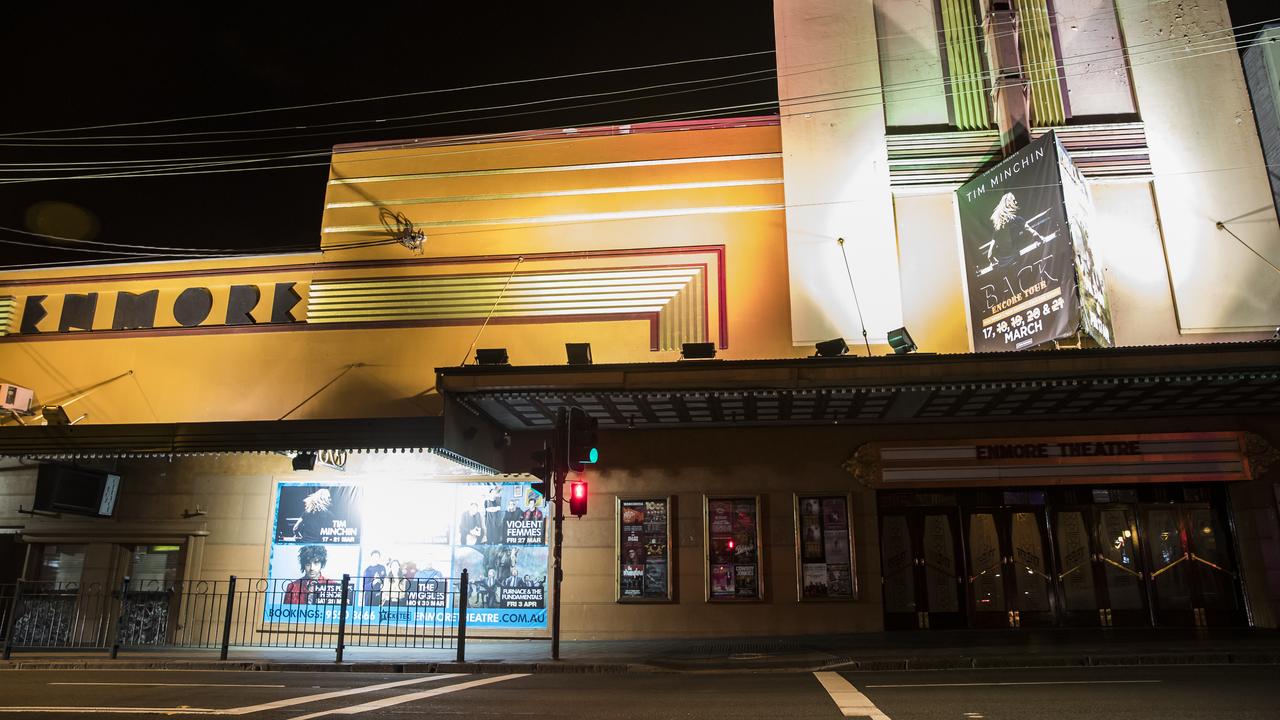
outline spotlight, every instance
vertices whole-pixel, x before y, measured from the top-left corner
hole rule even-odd
[[[917,347],[905,327],[890,331],[887,336],[888,342],[895,354],[907,354],[915,351]]]
[[[301,452],[292,457],[292,467],[294,471],[300,471],[305,470],[309,471],[314,470],[317,459],[316,452]]]
[[[475,357],[477,365],[509,365],[509,358],[506,348],[491,348],[489,349],[477,349]]]
[[[682,346],[682,359],[688,360],[695,359],[713,359],[716,354],[716,349],[714,343],[710,342],[704,342],[702,343],[684,343]]]
[[[592,364],[592,360],[591,347],[589,343],[565,343],[568,365],[588,365]]]
[[[71,425],[72,423],[63,406],[59,405],[46,405],[41,408],[41,413],[47,425],[54,426],[62,426]]]
[[[849,352],[849,348],[846,342],[841,336],[833,339],[816,343],[815,347],[816,351],[815,357],[834,357],[843,355]]]

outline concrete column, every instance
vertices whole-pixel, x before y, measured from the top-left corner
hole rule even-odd
[[[842,335],[856,349],[863,333],[838,240],[842,236],[869,340],[884,344],[887,332],[902,325],[901,294],[885,138],[885,123],[874,13],[872,0],[778,0],[774,6],[784,169],[792,334],[793,343],[800,346]]]

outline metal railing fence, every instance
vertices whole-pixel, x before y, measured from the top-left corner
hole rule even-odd
[[[244,578],[171,584],[154,581],[131,582],[127,577],[119,587],[26,581],[0,586],[0,636],[5,660],[16,650],[109,650],[113,658],[124,648],[217,648],[225,660],[232,648],[301,648],[334,649],[336,662],[341,662],[346,647],[456,649],[458,662],[464,660],[469,579],[465,569],[459,578],[429,577],[390,580],[374,593],[361,587],[361,578]]]

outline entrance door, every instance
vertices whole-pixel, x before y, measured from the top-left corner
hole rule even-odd
[[[880,517],[883,589],[886,629],[964,627],[965,615],[960,596],[962,559],[958,556],[960,546],[956,511],[951,508],[911,508],[884,512]]]
[[[1132,507],[1123,505],[1054,508],[1052,512],[1055,544],[1057,593],[1062,624],[1077,626],[1132,626],[1149,624],[1146,595],[1137,549],[1137,534]]]
[[[1228,535],[1218,516],[1208,503],[1171,503],[1143,506],[1141,513],[1149,573],[1149,585],[1152,601],[1152,613],[1158,625],[1224,625],[1238,622],[1240,604],[1237,595],[1238,583],[1228,547]]]
[[[967,596],[973,627],[1015,627],[1053,624],[1053,577],[1049,570],[1048,535],[1043,508],[979,508],[966,511],[966,536],[968,552]]]

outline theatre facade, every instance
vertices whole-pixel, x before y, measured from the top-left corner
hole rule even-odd
[[[163,585],[255,577],[282,588],[260,620],[334,619],[322,578],[356,577],[360,618],[408,617],[447,605],[425,582],[470,572],[477,634],[544,637],[549,631],[549,508],[527,474],[561,407],[580,407],[600,422],[600,462],[588,470],[589,513],[566,522],[562,600],[565,638],[673,637],[1049,626],[1276,626],[1280,618],[1280,344],[1280,276],[1258,257],[1280,257],[1280,235],[1265,175],[1238,60],[1228,52],[1155,63],[1173,10],[1056,1],[1058,21],[985,38],[953,7],[865,1],[777,3],[779,114],[337,146],[333,155],[316,253],[0,271],[0,586],[18,579],[113,586],[127,576]],[[1008,120],[1008,98],[957,63],[1005,37],[1022,37],[1028,74],[1092,53],[1110,72],[1030,78],[1025,138]],[[1193,30],[1208,35],[1231,27],[1223,3],[1204,3]],[[92,498],[53,492],[75,474],[97,478]],[[589,344],[593,364],[567,364],[566,343]],[[475,364],[476,350],[502,348],[510,364]],[[816,343],[845,340],[849,353],[814,357]],[[840,95],[871,86],[875,103]],[[1066,17],[1077,17],[1079,32],[1059,38]],[[1141,62],[1120,41],[1144,45]]]

